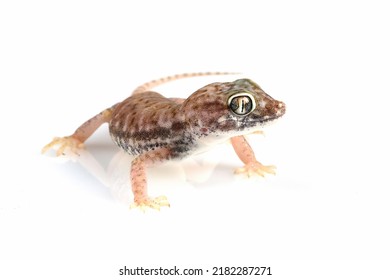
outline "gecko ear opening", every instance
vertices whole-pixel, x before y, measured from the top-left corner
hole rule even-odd
[[[231,111],[235,114],[241,116],[245,116],[251,113],[256,107],[256,103],[254,98],[251,94],[247,93],[237,93],[229,97],[228,101],[228,105]]]

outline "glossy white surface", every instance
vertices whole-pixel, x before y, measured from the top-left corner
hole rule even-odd
[[[11,263],[0,273],[9,273],[16,264],[27,265],[39,260],[41,269],[47,261],[85,260],[114,262],[112,276],[123,265],[156,265],[182,263],[187,267],[194,263],[214,265],[273,263],[306,260],[305,269],[288,273],[288,263],[278,268],[278,273],[301,279],[319,279],[310,268],[333,264],[339,275],[358,277],[366,274],[378,280],[390,273],[379,264],[390,260],[389,222],[390,204],[388,110],[390,50],[388,35],[389,19],[387,9],[378,1],[362,4],[333,1],[320,5],[307,1],[277,2],[255,5],[248,1],[183,2],[157,1],[153,4],[99,3],[83,1],[68,1],[63,4],[46,1],[26,2],[19,6],[10,1],[0,4],[1,35],[0,58],[2,120],[1,157],[3,163],[0,190],[0,260]],[[251,135],[250,142],[262,163],[277,165],[277,176],[247,180],[233,175],[232,170],[241,165],[232,148],[227,145],[199,157],[193,162],[175,163],[149,170],[149,188],[152,195],[167,195],[172,208],[144,213],[128,210],[129,191],[123,188],[129,160],[117,154],[117,148],[111,143],[105,125],[86,144],[92,157],[83,164],[66,162],[39,154],[41,147],[55,137],[69,134],[81,123],[101,110],[125,98],[139,84],[161,76],[183,72],[210,71],[242,71],[245,76],[258,82],[267,93],[287,104],[286,116],[273,126],[265,129],[266,137]],[[206,83],[232,79],[232,77],[210,77],[180,81],[159,87],[158,91],[169,96],[185,97]],[[364,268],[364,263],[376,266],[373,270]],[[331,271],[323,269],[323,275],[333,276]]]

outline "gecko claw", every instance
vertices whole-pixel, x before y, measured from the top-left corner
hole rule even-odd
[[[243,166],[245,167],[237,168],[235,171],[236,174],[245,174],[249,177],[251,177],[254,175],[256,175],[264,177],[266,173],[275,175],[277,173],[275,172],[276,166],[271,165],[269,166],[262,165],[261,163],[256,161],[257,162],[245,164],[247,165]]]
[[[79,140],[71,136],[66,136],[68,137],[56,137],[48,144],[43,147],[41,151],[42,154],[46,153],[49,150],[53,148],[53,149],[57,146],[59,146],[56,152],[56,156],[65,155],[65,150],[69,149],[73,154],[79,155],[77,151],[84,147],[84,144]]]
[[[165,206],[170,207],[170,205],[168,201],[166,196],[158,196],[160,197],[152,198],[148,198],[142,201],[138,202],[134,202],[130,205],[130,209],[138,208],[139,209],[143,212],[144,212],[149,208],[154,209],[160,211],[160,208]]]

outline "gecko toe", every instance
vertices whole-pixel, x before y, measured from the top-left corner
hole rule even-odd
[[[272,165],[268,166],[262,165],[262,164],[258,162],[253,162],[255,163],[249,163],[244,166],[245,167],[237,168],[235,171],[236,174],[244,174],[248,176],[249,177],[251,177],[255,175],[263,177],[265,177],[265,174],[271,174],[275,175],[276,173],[275,171],[276,167]]]
[[[79,155],[78,151],[84,147],[83,143],[77,139],[71,136],[66,136],[68,137],[55,137],[49,144],[45,145],[42,149],[42,154],[46,153],[46,152],[51,149],[55,149],[58,145],[58,147],[56,151],[56,156],[66,155],[68,151],[74,154]]]
[[[160,211],[161,207],[170,207],[170,203],[168,201],[166,196],[158,196],[160,197],[152,198],[148,198],[142,201],[138,201],[134,202],[130,205],[130,209],[138,208],[139,209],[143,212],[146,212],[147,209],[154,209]]]

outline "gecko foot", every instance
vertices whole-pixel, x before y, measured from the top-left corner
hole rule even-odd
[[[152,198],[148,198],[141,201],[137,201],[133,203],[130,205],[130,209],[138,208],[142,211],[145,212],[146,209],[150,208],[155,209],[159,211],[161,207],[165,206],[170,207],[170,205],[167,199],[167,197],[163,196],[158,196],[160,197]]]
[[[263,177],[264,177],[266,173],[273,174],[275,174],[275,171],[276,167],[271,165],[269,166],[262,165],[261,163],[256,161],[256,162],[246,164],[244,167],[238,168],[235,171],[236,174],[245,174],[249,177],[253,176],[254,175],[259,175]]]
[[[65,150],[68,149],[73,153],[78,154],[77,151],[83,148],[84,144],[79,140],[71,136],[66,136],[68,137],[56,137],[48,144],[43,147],[41,153],[42,151],[42,155],[52,148],[59,146],[56,152],[56,156],[59,156],[65,154]]]

